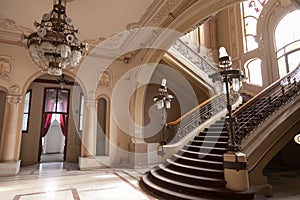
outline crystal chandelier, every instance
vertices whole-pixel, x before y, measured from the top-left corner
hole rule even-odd
[[[36,22],[35,21],[34,25],[37,29],[37,31],[29,35],[24,37],[27,41],[27,45],[30,54],[33,60],[43,71],[47,71],[48,74],[58,76],[62,74],[62,69],[66,68],[69,63],[70,65],[69,69],[74,69],[78,65],[88,49],[88,45],[80,42],[77,37],[78,30],[75,30],[71,19],[67,17],[66,12],[66,0],[53,0],[53,10],[49,13],[44,14],[40,23]]]

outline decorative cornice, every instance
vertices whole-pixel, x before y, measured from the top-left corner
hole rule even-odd
[[[183,1],[181,0],[169,0],[165,2],[165,3],[157,13],[152,19],[149,23],[152,25],[158,25],[162,23],[162,21],[168,18],[170,18],[172,22],[175,19],[174,14],[173,16],[172,11]]]
[[[127,31],[122,32],[115,35],[107,39],[103,38],[99,39],[95,44],[98,43],[98,46],[95,46],[97,52],[100,52],[101,56],[103,53],[104,55],[114,57],[114,55],[118,55],[122,54],[123,50],[129,46],[131,42],[135,40],[135,34],[130,34],[130,30],[137,29],[144,27],[162,27],[163,22],[167,19],[171,19],[168,21],[170,22],[175,19],[175,17],[172,12],[179,7],[183,5],[184,0],[167,0],[169,1],[161,0],[154,0],[147,10],[138,22],[129,23],[126,27]],[[142,43],[140,48],[143,48]],[[184,9],[186,8],[181,8]],[[151,37],[153,36],[148,36]]]

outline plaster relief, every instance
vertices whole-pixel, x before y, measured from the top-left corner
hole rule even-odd
[[[168,0],[170,1],[166,1],[165,3],[156,14],[152,19],[150,22],[150,24],[154,25],[159,25],[161,22],[167,18],[171,18],[171,20],[174,20],[175,18],[172,13],[172,11],[183,1],[181,0]]]
[[[98,80],[98,86],[107,86],[107,87],[111,86],[112,78],[111,72],[107,71],[104,71],[100,72]]]
[[[12,71],[13,59],[7,56],[1,56],[0,54],[0,79],[4,80],[8,82],[11,80]]]

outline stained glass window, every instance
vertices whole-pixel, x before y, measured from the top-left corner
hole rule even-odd
[[[30,111],[31,94],[31,90],[28,90],[26,94],[24,100],[24,106],[23,115],[22,128],[22,132],[28,132],[29,117]]]
[[[255,39],[255,37],[257,34],[257,22],[262,10],[264,6],[268,1],[269,0],[248,0],[241,3],[242,7],[243,15],[244,35],[244,52],[248,52],[258,48],[258,45]]]

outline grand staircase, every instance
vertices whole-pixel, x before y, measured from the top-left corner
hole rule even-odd
[[[197,135],[163,163],[155,167],[143,175],[140,181],[140,186],[147,192],[159,199],[186,199],[190,200],[213,199],[247,200],[249,199],[260,198],[259,195],[255,195],[253,191],[236,192],[226,189],[226,182],[224,178],[223,161],[223,155],[226,150],[229,136],[227,128],[224,125],[224,117],[211,125]],[[275,82],[256,96],[245,103],[232,114],[237,120],[235,128],[235,142],[240,145],[247,139],[249,135],[254,134],[257,127],[290,102],[293,104],[293,100],[297,98],[300,94],[300,66],[285,77]]]
[[[223,155],[226,150],[228,138],[228,131],[224,124],[224,118],[222,118],[208,128],[201,132],[192,140],[165,162],[152,169],[142,176],[140,183],[141,187],[153,195],[158,197],[160,199],[187,199],[191,200],[210,199],[226,199],[235,200],[233,199],[245,200],[254,198],[254,193],[250,191],[242,192],[235,192],[225,188],[226,182],[224,179],[223,162]]]

